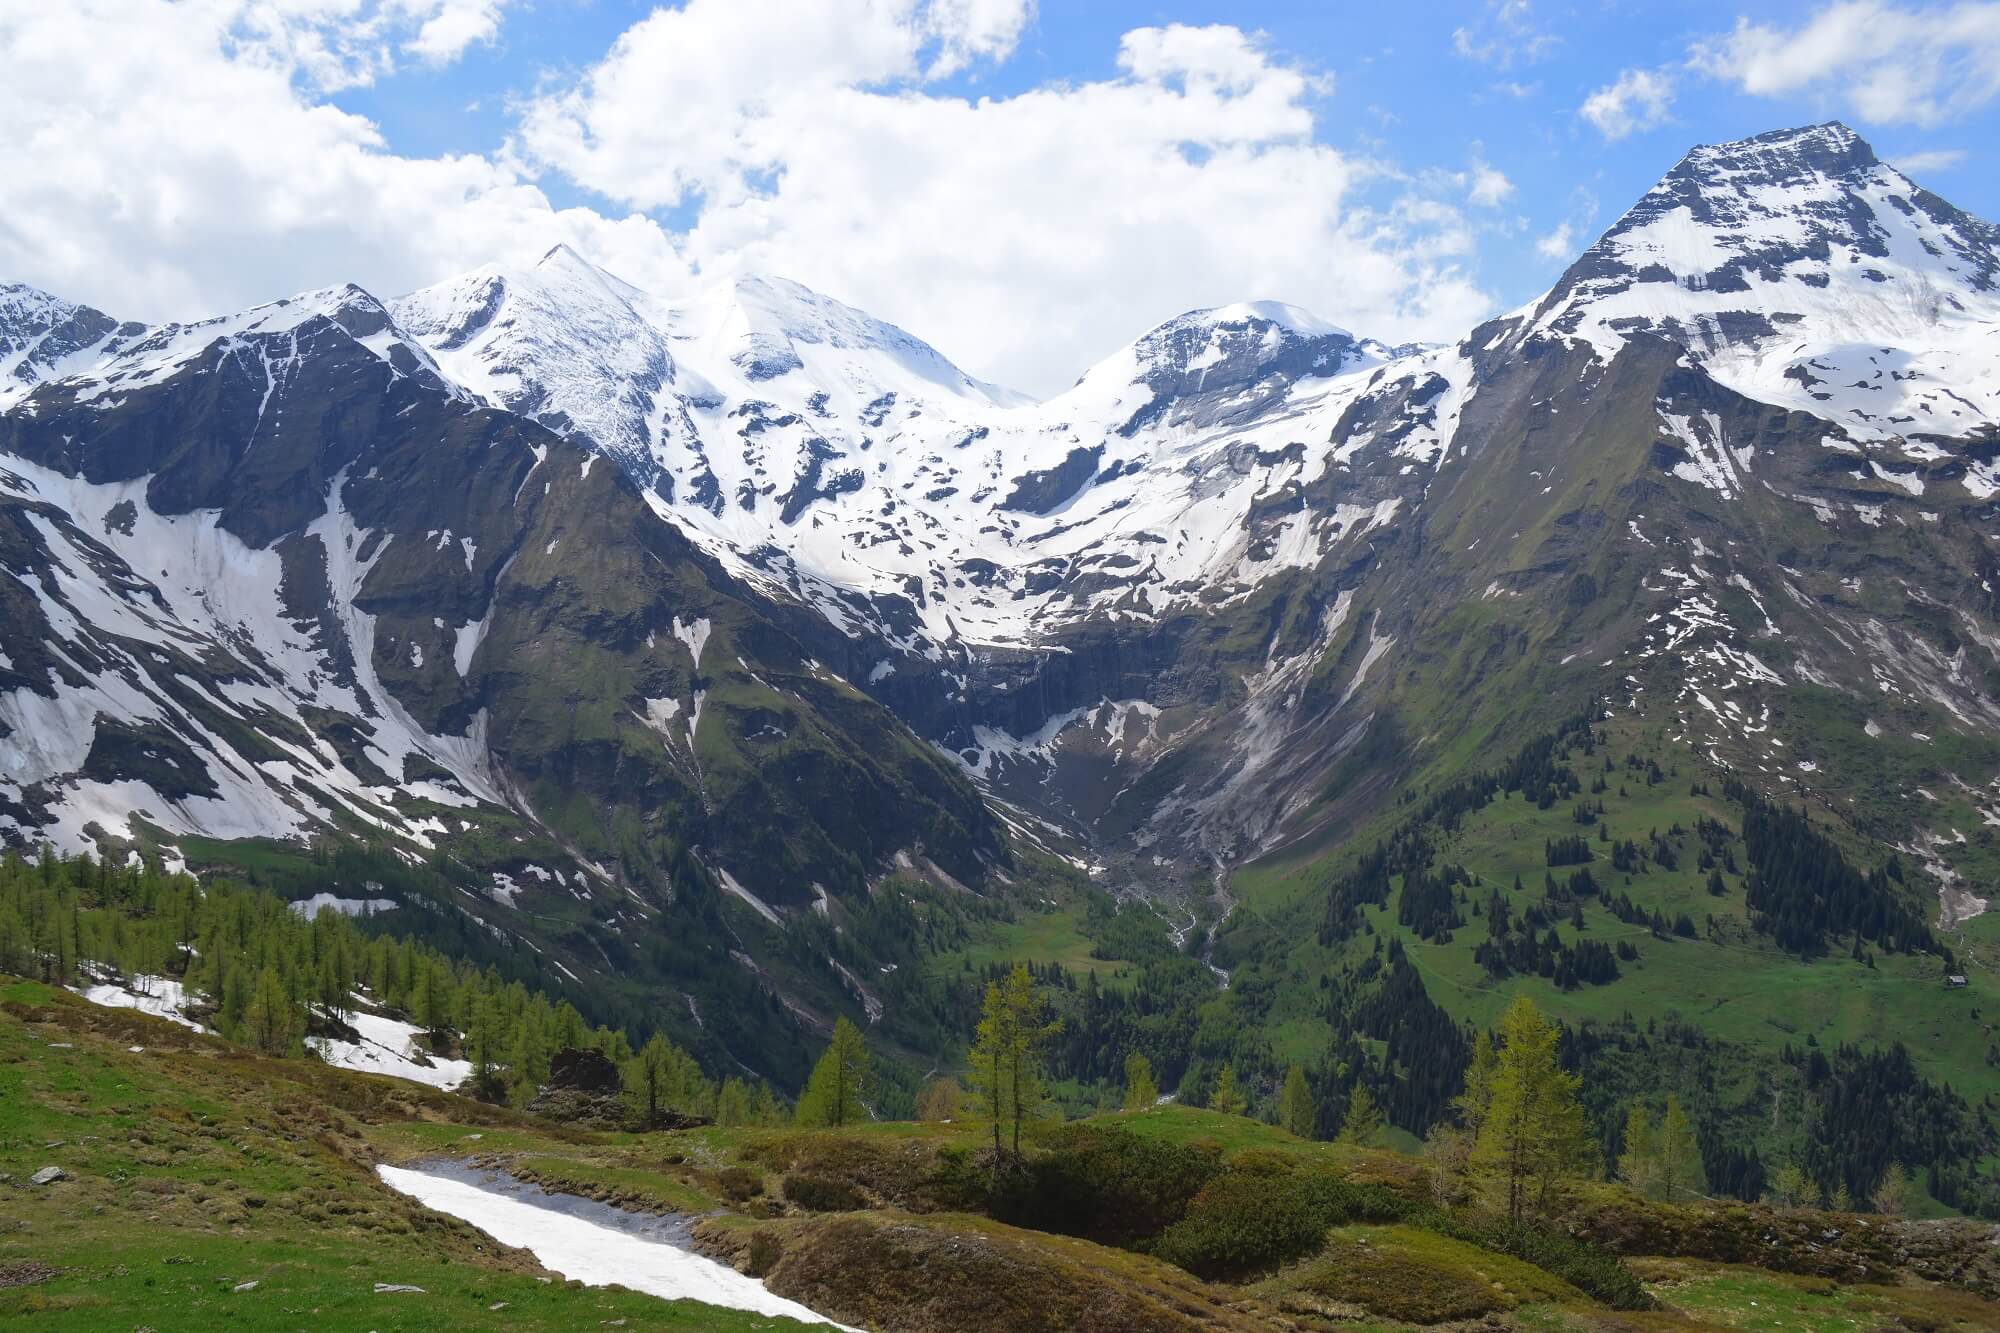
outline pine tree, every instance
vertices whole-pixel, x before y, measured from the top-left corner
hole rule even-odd
[[[1009,1077],[1012,1066],[1010,1055],[1017,1036],[1014,1019],[1002,987],[996,982],[986,986],[980,1019],[969,1059],[973,1086],[985,1118],[991,1122],[996,1162],[1003,1148],[1003,1130],[1011,1100]]]
[[[870,1059],[859,1030],[844,1016],[837,1018],[829,1046],[813,1069],[794,1116],[799,1124],[838,1128],[850,1124],[864,1122],[870,1117],[862,1101],[870,1084]]]
[[[1209,1109],[1227,1115],[1242,1115],[1247,1108],[1247,1100],[1239,1090],[1232,1065],[1225,1062],[1218,1075],[1215,1086],[1209,1098]]]
[[[1365,1085],[1357,1079],[1352,1088],[1337,1141],[1354,1145],[1367,1146],[1375,1142],[1384,1127],[1382,1117]]]
[[[1129,1111],[1150,1109],[1159,1101],[1159,1090],[1149,1061],[1144,1055],[1135,1052],[1127,1057],[1125,1064],[1126,1086],[1123,1108]]]
[[[1303,1069],[1299,1064],[1290,1066],[1280,1098],[1279,1116],[1281,1127],[1300,1138],[1313,1138],[1316,1132],[1317,1109]]]
[[[1490,1085],[1490,1096],[1471,1158],[1476,1171],[1489,1181],[1513,1220],[1518,1221],[1531,1203],[1544,1213],[1551,1207],[1564,1178],[1589,1170],[1596,1153],[1579,1096],[1580,1078],[1562,1069],[1556,1057],[1557,1033],[1524,995],[1511,1004],[1501,1020],[1501,1041]]]

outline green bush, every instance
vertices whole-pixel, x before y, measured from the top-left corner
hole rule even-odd
[[[1499,1218],[1473,1219],[1428,1210],[1411,1219],[1414,1225],[1522,1260],[1560,1278],[1614,1309],[1650,1310],[1655,1304],[1634,1274],[1611,1251],[1553,1230]]]
[[[1322,1170],[1279,1176],[1260,1169],[1245,1171],[1231,1169],[1210,1181],[1193,1200],[1184,1218],[1167,1229],[1149,1248],[1155,1255],[1204,1278],[1236,1278],[1318,1252],[1330,1227],[1353,1221],[1394,1221],[1413,1211],[1410,1202],[1378,1185],[1354,1185]]]
[[[842,1181],[813,1175],[792,1175],[786,1177],[783,1186],[784,1197],[792,1204],[811,1212],[834,1212],[859,1210],[867,1207],[866,1201],[857,1189]]]
[[[1106,1244],[1125,1245],[1157,1235],[1181,1218],[1192,1199],[1219,1171],[1219,1153],[1213,1150],[1143,1138],[1117,1126],[1075,1125],[1058,1130],[1045,1141],[1047,1152],[997,1172],[990,1211],[996,1219],[1031,1229],[1080,1236]]]

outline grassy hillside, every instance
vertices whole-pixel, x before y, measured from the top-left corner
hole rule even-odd
[[[37,1328],[293,1328],[302,1324],[395,1328],[635,1326],[726,1330],[793,1326],[780,1320],[553,1280],[533,1260],[379,1186],[373,1164],[465,1157],[555,1189],[641,1211],[711,1214],[696,1230],[699,1245],[831,1315],[885,1330],[1020,1328],[1246,1329],[1380,1327],[1480,1316],[1501,1327],[1577,1330],[1645,1326],[1749,1328],[1846,1328],[1854,1321],[1943,1329],[1991,1327],[2000,1310],[1979,1295],[2000,1281],[1975,1246],[1945,1236],[1887,1244],[1843,1218],[1646,1205],[1611,1187],[1586,1187],[1566,1225],[1596,1242],[1563,1242],[1538,1262],[1503,1251],[1476,1216],[1431,1205],[1422,1164],[1390,1152],[1302,1140],[1254,1120],[1173,1106],[1038,1129],[1025,1166],[997,1177],[978,1154],[981,1125],[876,1123],[841,1132],[710,1128],[648,1134],[579,1131],[388,1079],[258,1056],[158,1019],[92,1006],[40,983],[0,979],[0,1189],[12,1224],[0,1240],[0,1317],[33,1315]],[[1203,1272],[1234,1181],[1280,1199],[1306,1184],[1348,1218],[1309,1238],[1304,1262],[1289,1266],[1252,1257],[1226,1278]],[[1762,1269],[1721,1262],[1733,1236],[1764,1235]],[[1621,1314],[1604,1304],[1617,1289],[1657,1310]],[[25,1183],[43,1165],[61,1166],[67,1177],[44,1187]],[[1167,1189],[1147,1205],[1132,1191],[1149,1178]],[[422,1292],[377,1292],[377,1284],[421,1286]]]

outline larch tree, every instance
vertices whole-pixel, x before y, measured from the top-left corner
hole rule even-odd
[[[1617,1161],[1617,1175],[1622,1182],[1641,1195],[1651,1196],[1657,1183],[1658,1149],[1650,1115],[1642,1103],[1635,1101],[1629,1110],[1624,1130],[1622,1150]]]
[[[813,1070],[798,1104],[796,1115],[798,1124],[837,1128],[866,1121],[869,1116],[863,1100],[870,1083],[870,1058],[858,1028],[844,1016],[837,1018],[829,1046]]]
[[[1160,1095],[1150,1062],[1144,1055],[1135,1052],[1127,1057],[1125,1064],[1126,1085],[1124,1110],[1140,1110],[1149,1109],[1157,1103]]]
[[[1580,1078],[1562,1069],[1557,1056],[1557,1033],[1525,995],[1515,999],[1502,1018],[1500,1043],[1490,1082],[1490,1094],[1471,1157],[1474,1170],[1490,1182],[1512,1220],[1518,1221],[1531,1204],[1544,1213],[1551,1207],[1564,1179],[1590,1171],[1596,1151],[1579,1097]]]
[[[1232,1064],[1225,1062],[1219,1073],[1209,1099],[1209,1109],[1227,1115],[1241,1115],[1247,1110],[1248,1100],[1239,1089]]]
[[[1655,1175],[1662,1199],[1671,1203],[1680,1195],[1699,1194],[1704,1188],[1700,1150],[1693,1124],[1676,1097],[1670,1096],[1657,1134]]]
[[[1339,1142],[1364,1146],[1373,1144],[1382,1132],[1384,1123],[1380,1112],[1365,1085],[1357,1079],[1352,1087],[1338,1137]]]
[[[1279,1116],[1281,1127],[1300,1138],[1314,1138],[1317,1127],[1317,1107],[1302,1066],[1295,1064],[1289,1068],[1280,1097]]]

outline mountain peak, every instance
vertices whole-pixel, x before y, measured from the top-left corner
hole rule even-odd
[[[1850,178],[1882,165],[1870,145],[1844,123],[1834,120],[1822,124],[1771,131],[1740,140],[1694,147],[1660,184],[1682,179],[1736,188],[1747,182],[1781,186],[1823,178]]]

